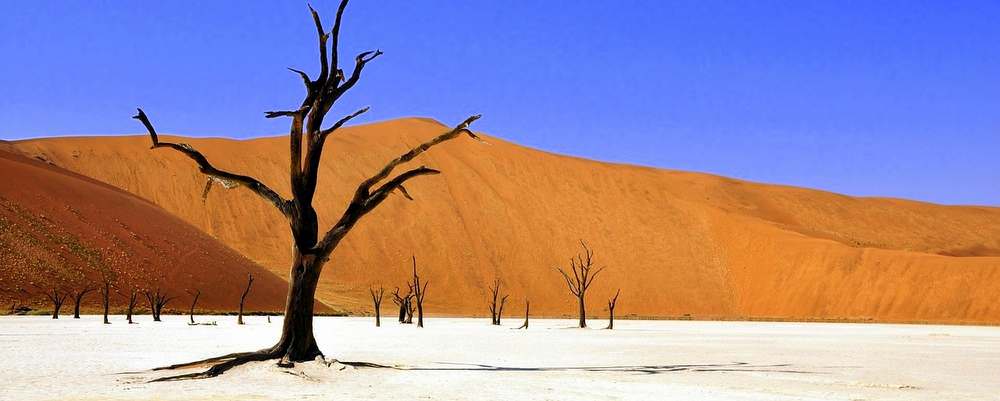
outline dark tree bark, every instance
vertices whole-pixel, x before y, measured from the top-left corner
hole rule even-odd
[[[132,318],[135,307],[137,304],[138,296],[138,292],[136,289],[132,289],[127,307],[127,320],[128,324],[135,324]]]
[[[499,325],[501,324],[500,320],[502,315],[502,310],[509,295],[500,295],[501,289],[501,282],[499,278],[494,280],[493,285],[489,287],[491,295],[491,302],[489,307],[491,316],[491,325]]]
[[[80,319],[80,309],[81,303],[83,299],[86,295],[95,289],[91,287],[85,287],[84,289],[77,291],[73,292],[74,306],[74,319]]]
[[[424,281],[422,287],[420,278],[417,274],[415,256],[412,257],[413,265],[413,279],[412,286],[414,289],[414,300],[416,304],[417,314],[417,327],[423,328],[423,303],[426,293],[426,288],[430,281]]]
[[[210,189],[213,181],[243,186],[269,202],[287,219],[292,236],[294,261],[289,271],[289,287],[281,336],[274,346],[260,351],[211,359],[216,365],[202,373],[164,378],[169,379],[213,377],[245,362],[278,358],[282,366],[323,356],[313,337],[313,307],[317,283],[324,265],[338,245],[362,218],[377,207],[392,193],[398,191],[406,198],[410,197],[403,184],[416,177],[441,173],[437,170],[422,166],[392,176],[397,167],[412,160],[432,147],[465,134],[478,139],[467,127],[480,116],[472,116],[453,128],[411,149],[388,163],[375,174],[359,184],[343,213],[326,233],[320,236],[317,214],[313,206],[320,161],[326,140],[347,122],[368,110],[364,108],[338,120],[328,128],[322,128],[325,118],[337,100],[358,83],[365,67],[383,53],[379,50],[362,52],[355,57],[353,70],[349,75],[343,74],[339,63],[338,44],[342,15],[349,1],[341,0],[331,32],[325,31],[318,13],[310,7],[318,38],[320,72],[314,80],[304,72],[292,69],[305,83],[306,95],[301,104],[294,110],[266,112],[266,118],[286,117],[291,119],[289,134],[289,178],[292,198],[286,199],[256,178],[225,171],[212,165],[204,155],[189,145],[160,141],[152,124],[141,108],[135,117],[143,123],[149,133],[153,148],[167,148],[181,153],[192,159],[209,179],[206,189]]]
[[[620,294],[620,288],[616,292],[615,296],[608,301],[609,321],[608,325],[605,329],[612,330],[614,327],[614,310],[616,306],[618,298]]]
[[[581,239],[580,243],[584,251],[582,255],[577,254],[576,258],[570,258],[571,268],[573,274],[572,279],[567,272],[560,268],[555,268],[563,277],[571,293],[578,299],[579,311],[579,328],[586,328],[586,315],[585,298],[586,292],[598,274],[605,269],[602,267],[595,269],[593,263],[593,251],[589,249]]]
[[[103,282],[103,287],[101,291],[103,308],[103,324],[110,324],[109,317],[110,293],[111,285],[109,280],[105,279]]]
[[[67,298],[70,294],[67,292],[56,289],[53,289],[49,292],[45,292],[46,297],[53,303],[52,319],[58,319],[61,308]]]
[[[194,310],[201,293],[199,289],[195,289],[195,292],[187,291],[193,297],[192,302],[189,309],[189,324],[192,325],[196,324],[194,318]]]
[[[373,303],[373,307],[375,316],[375,323],[376,327],[380,327],[380,305],[381,305],[384,293],[384,288],[381,286],[379,286],[378,290],[371,288],[369,289]]]
[[[413,289],[412,285],[408,285],[409,292],[404,296],[400,296],[398,286],[394,291],[393,295],[394,297],[393,302],[399,307],[398,319],[399,323],[404,324],[411,324],[413,315],[413,305],[412,301],[413,295]]]
[[[529,323],[529,317],[530,303],[526,298],[525,303],[525,319],[523,324],[517,329],[528,329]]]
[[[161,322],[161,314],[163,309],[166,305],[168,303],[176,297],[170,297],[165,293],[161,293],[159,288],[157,288],[154,293],[147,290],[144,294],[150,306],[152,316],[154,322]]]
[[[252,284],[254,280],[252,274],[248,274],[248,280],[247,285],[241,296],[239,305],[238,320],[238,325],[243,325],[244,323],[243,317],[244,305],[247,296],[251,288]],[[315,288],[312,290],[315,291]]]

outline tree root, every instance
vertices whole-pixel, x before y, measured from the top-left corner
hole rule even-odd
[[[269,349],[252,352],[235,353],[193,362],[162,367],[153,369],[154,371],[180,369],[190,367],[194,367],[216,362],[220,363],[212,365],[207,371],[163,377],[151,380],[148,382],[159,382],[202,379],[212,378],[220,375],[233,368],[249,362],[263,361],[279,358],[279,354]]]

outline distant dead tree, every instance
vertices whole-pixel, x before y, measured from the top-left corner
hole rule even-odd
[[[128,324],[136,324],[133,320],[133,315],[136,304],[137,306],[138,295],[139,293],[137,289],[133,288],[130,293],[129,299],[127,307],[127,320]]]
[[[517,329],[528,329],[529,323],[529,317],[530,303],[526,298],[525,303],[525,319],[523,324]]]
[[[109,315],[110,297],[111,283],[108,278],[103,278],[103,287],[101,290],[103,309],[103,324],[111,324],[108,315]]]
[[[82,289],[73,292],[74,306],[74,318],[79,320],[80,316],[80,306],[83,299],[87,294],[95,290],[95,288],[87,286]]]
[[[53,303],[52,319],[58,319],[61,308],[65,301],[70,295],[68,291],[61,291],[58,289],[53,289],[47,292],[44,292],[45,296]]]
[[[471,116],[453,128],[411,148],[394,159],[358,185],[343,213],[325,234],[320,235],[318,217],[313,203],[324,145],[327,139],[349,121],[368,110],[364,108],[338,120],[328,128],[323,127],[326,116],[337,100],[358,83],[365,66],[383,53],[379,50],[362,52],[355,57],[353,70],[349,75],[341,70],[338,45],[342,15],[349,1],[341,0],[331,32],[325,30],[318,13],[310,8],[317,33],[319,45],[320,72],[315,80],[303,71],[292,69],[304,81],[306,93],[302,104],[291,110],[266,112],[266,118],[286,117],[291,119],[289,134],[290,163],[289,176],[291,199],[287,199],[258,179],[217,168],[200,152],[190,145],[161,141],[147,115],[140,108],[134,117],[144,125],[149,134],[154,149],[170,149],[191,158],[208,178],[204,195],[215,182],[228,188],[243,186],[275,207],[288,221],[293,241],[293,263],[290,268],[288,293],[281,336],[274,346],[259,351],[229,355],[177,366],[184,367],[212,365],[206,372],[161,378],[167,380],[213,377],[246,362],[279,359],[279,364],[285,367],[300,361],[311,361],[322,354],[313,336],[313,312],[316,288],[323,266],[337,247],[354,226],[366,215],[375,209],[394,192],[398,192],[408,199],[412,199],[403,185],[416,177],[437,174],[441,171],[422,166],[394,175],[396,168],[413,160],[432,147],[465,134],[478,139],[467,127],[480,116]]]
[[[491,302],[489,306],[491,317],[491,325],[501,325],[500,321],[505,303],[508,297],[506,294],[500,296],[501,286],[501,282],[499,278],[496,278],[493,283],[489,288],[491,295]]]
[[[574,258],[570,258],[571,270],[573,274],[572,279],[568,273],[561,268],[555,268],[563,277],[571,293],[577,297],[579,306],[579,328],[586,328],[586,317],[585,298],[586,292],[598,274],[606,268],[604,267],[594,269],[593,260],[593,251],[589,249],[585,243],[581,240],[580,242],[584,252],[583,255],[579,254]]]
[[[187,291],[187,293],[193,297],[192,302],[189,309],[189,324],[192,325],[196,324],[194,318],[194,310],[201,293],[199,288],[194,291]]]
[[[157,322],[161,322],[161,313],[166,304],[176,297],[170,297],[165,293],[161,293],[158,287],[155,292],[145,291],[144,294],[150,306],[151,312],[153,316],[153,321]]]
[[[413,273],[412,286],[414,294],[413,298],[416,304],[418,322],[417,323],[417,327],[423,327],[423,303],[426,293],[426,289],[429,281],[423,282],[423,286],[421,286],[421,280],[417,274],[417,270],[415,256],[412,256],[413,268]],[[412,310],[410,313],[412,318]]]
[[[399,323],[406,324],[412,323],[413,311],[412,299],[413,295],[412,290],[412,286],[408,286],[409,292],[404,296],[400,296],[398,286],[393,293],[393,301],[399,308],[398,319]]]
[[[620,294],[620,288],[616,292],[615,296],[608,301],[609,321],[608,325],[606,329],[610,330],[614,328],[614,310],[616,306],[618,298]]]
[[[239,306],[238,321],[238,325],[244,325],[243,314],[245,301],[254,280],[252,274],[248,273],[248,281],[246,287],[241,296]]]
[[[380,306],[383,298],[384,292],[384,287],[379,286],[377,290],[374,288],[369,289],[371,297],[373,302],[373,306],[375,317],[375,323],[376,327],[380,327]]]

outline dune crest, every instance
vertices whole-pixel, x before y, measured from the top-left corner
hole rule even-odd
[[[415,202],[398,195],[363,220],[333,255],[319,286],[318,299],[332,306],[358,312],[369,312],[368,286],[380,282],[389,292],[407,281],[409,256],[415,253],[424,278],[430,281],[427,300],[428,313],[487,315],[487,286],[499,275],[511,296],[507,311],[516,316],[527,296],[534,314],[572,315],[576,306],[555,268],[565,265],[584,239],[595,251],[596,263],[609,266],[589,292],[590,314],[605,315],[600,306],[619,288],[623,290],[617,315],[713,318],[833,319],[975,323],[1000,323],[1000,214],[998,207],[946,206],[895,199],[859,198],[794,187],[760,184],[704,174],[604,163],[547,153],[486,136],[487,146],[473,141],[453,141],[414,162],[442,170],[444,174],[416,179],[407,187]],[[20,152],[131,192],[153,202],[283,277],[290,262],[290,235],[279,213],[245,189],[224,190],[217,185],[203,202],[200,196],[206,180],[184,156],[150,149],[147,136],[50,138],[12,142]],[[447,128],[430,119],[403,119],[345,128],[332,135],[322,163],[315,205],[325,228],[339,216],[355,185],[404,149]],[[240,140],[173,137],[196,147],[220,168],[255,176],[287,197],[287,137]]]

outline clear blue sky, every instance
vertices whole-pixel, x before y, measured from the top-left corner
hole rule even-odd
[[[372,64],[363,80],[339,107],[341,114],[363,105],[374,106],[364,121],[414,115],[429,116],[451,124],[473,113],[485,114],[477,128],[532,147],[595,159],[709,172],[738,178],[811,187],[856,195],[881,195],[952,204],[1000,205],[1000,1],[987,1],[496,1],[355,0],[348,9],[342,39],[347,54],[378,47],[387,53]],[[296,106],[303,92],[299,81],[285,67],[316,71],[315,36],[304,2],[81,2],[9,1],[0,18],[0,139],[55,135],[141,133],[141,127],[129,116],[141,104],[161,130],[184,135],[246,137],[281,134],[288,122],[264,120],[262,111]],[[337,6],[333,2],[313,1],[329,25]]]

